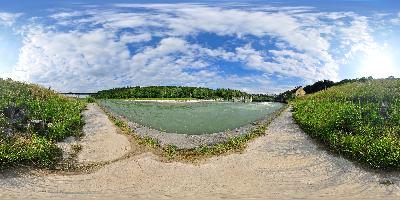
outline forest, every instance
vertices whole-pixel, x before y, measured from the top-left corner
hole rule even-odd
[[[274,96],[262,94],[257,94],[253,95],[242,91],[237,90],[220,88],[218,89],[214,89],[198,87],[172,86],[153,86],[143,87],[137,86],[135,87],[129,87],[117,88],[106,90],[100,91],[92,96],[98,99],[117,99],[140,98],[182,98],[205,99],[217,99],[230,100],[236,97],[248,97],[252,96],[254,101],[274,101]]]

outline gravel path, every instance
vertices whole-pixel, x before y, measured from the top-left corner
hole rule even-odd
[[[101,163],[115,160],[123,156],[130,151],[131,147],[129,140],[123,135],[119,134],[117,128],[108,118],[108,117],[97,104],[92,103],[87,105],[86,109],[83,113],[85,124],[83,128],[84,135],[79,141],[75,141],[74,138],[68,138],[64,141],[58,144],[59,147],[63,149],[67,154],[63,156],[68,158],[68,153],[72,152],[71,145],[74,144],[79,144],[82,148],[79,152],[77,159],[79,164]]]
[[[400,199],[400,173],[383,174],[367,171],[340,157],[332,156],[309,139],[293,122],[290,112],[286,111],[271,123],[266,135],[251,142],[243,153],[211,158],[200,164],[190,164],[177,162],[167,163],[159,161],[158,157],[150,153],[144,153],[110,164],[91,174],[67,175],[46,175],[6,174],[0,175],[0,199],[112,199],[269,199],[378,199]]]
[[[79,141],[82,146],[82,150],[78,155],[78,162],[83,163],[91,163],[111,161],[117,159],[121,157],[125,154],[129,152],[130,148],[130,142],[124,135],[118,134],[117,129],[113,123],[109,120],[107,115],[103,112],[97,104],[88,104],[87,109],[83,114],[85,120],[85,124],[83,128],[84,133],[84,137]]]

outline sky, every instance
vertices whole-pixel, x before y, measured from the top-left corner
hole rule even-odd
[[[62,92],[93,92],[104,89],[129,86],[171,85],[237,89],[252,93],[272,94],[326,79],[337,81],[347,78],[367,77],[382,78],[390,76],[400,77],[400,23],[400,0],[296,0],[284,1],[280,0],[268,1],[191,1],[65,0],[39,0],[33,1],[11,0],[0,0],[0,77],[38,84]]]

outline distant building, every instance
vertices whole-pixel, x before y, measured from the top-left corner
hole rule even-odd
[[[304,87],[300,87],[300,88],[296,90],[295,95],[296,97],[300,97],[305,95],[306,93],[303,88]]]

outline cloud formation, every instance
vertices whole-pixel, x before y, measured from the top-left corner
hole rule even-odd
[[[60,91],[94,91],[107,88],[134,85],[186,85],[212,87],[227,87],[265,93],[278,92],[296,85],[289,80],[297,79],[297,83],[326,79],[338,80],[339,65],[353,53],[375,45],[367,18],[351,12],[319,12],[311,7],[283,8],[266,6],[255,9],[251,7],[231,7],[190,4],[147,4],[143,5],[133,4],[116,4],[111,8],[84,8],[70,12],[61,11],[42,18],[54,20],[54,26],[47,26],[44,21],[37,20],[24,27],[24,38],[18,61],[12,74],[13,78],[46,85]],[[223,44],[209,44],[200,39],[203,34],[209,34],[209,42],[221,40]]]
[[[400,12],[399,12],[396,17],[391,19],[390,21],[395,25],[400,25]]]
[[[22,17],[22,14],[20,13],[14,13],[0,12],[0,25],[12,26],[21,15]]]

